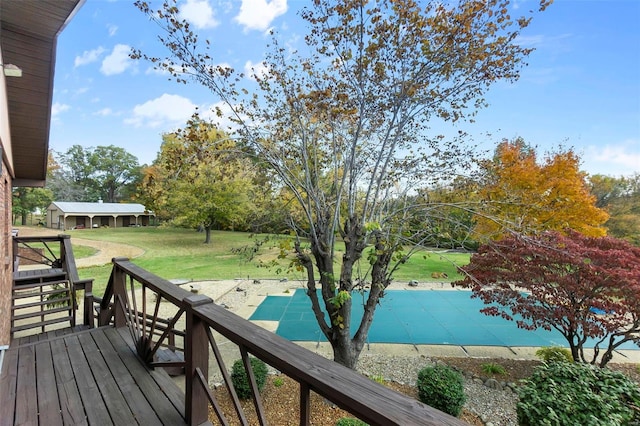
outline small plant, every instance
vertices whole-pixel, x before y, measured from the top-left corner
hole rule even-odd
[[[368,424],[356,418],[348,417],[343,417],[336,422],[336,426],[368,426]]]
[[[462,375],[458,372],[445,365],[436,365],[432,366],[428,366],[419,371],[416,385],[418,390],[418,394],[420,401],[442,411],[457,417],[459,415],[466,400],[464,392],[463,379]]]
[[[573,362],[573,358],[569,349],[557,346],[553,346],[549,347],[545,347],[541,348],[536,351],[535,355],[543,361],[548,363],[551,362]]]
[[[632,425],[640,423],[640,413],[634,408],[640,406],[640,390],[632,380],[620,373],[583,363],[551,362],[536,368],[530,379],[526,380],[519,389],[519,401],[517,405],[517,413],[518,421],[521,426],[546,425]]]
[[[504,367],[499,364],[495,363],[485,363],[481,365],[481,367],[482,371],[487,374],[496,375],[502,375],[506,374],[506,371]]]
[[[234,363],[232,368],[231,379],[237,394],[240,399],[248,399],[252,396],[250,382],[245,370],[244,365],[241,359],[237,359]],[[258,391],[262,391],[266,383],[267,372],[268,372],[266,364],[262,360],[251,357],[250,362],[258,389]]]
[[[70,300],[70,291],[66,291],[64,292],[57,292],[49,294],[45,297],[48,303],[46,305],[48,309],[67,306],[71,304]],[[57,283],[50,286],[53,291],[57,291],[63,289],[63,285]],[[78,294],[76,291],[75,295],[76,305],[78,301]]]
[[[385,382],[384,376],[380,375],[374,375],[370,377],[370,379],[380,384],[384,384]]]
[[[284,385],[284,379],[280,377],[275,377],[273,381],[273,385],[278,388]]]

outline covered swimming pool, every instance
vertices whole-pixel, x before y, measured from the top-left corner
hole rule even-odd
[[[391,290],[385,292],[385,296],[377,308],[368,338],[368,343],[381,343],[474,346],[521,346],[525,347],[566,346],[566,341],[559,332],[540,330],[530,331],[518,328],[515,322],[496,317],[487,316],[479,312],[484,306],[481,300],[471,298],[471,292],[451,290]],[[291,341],[327,341],[322,334],[311,309],[311,303],[303,289],[298,289],[291,295],[267,296],[249,319],[254,320],[278,321],[277,334]],[[364,296],[354,293],[352,327],[354,332],[363,313],[362,302]],[[627,342],[619,349],[639,349],[631,342]]]

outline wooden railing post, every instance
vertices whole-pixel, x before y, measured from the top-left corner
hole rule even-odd
[[[113,289],[114,301],[113,305],[114,325],[117,328],[127,326],[126,313],[123,309],[126,309],[126,283],[127,275],[116,265],[114,265],[113,276]]]
[[[209,343],[206,331],[207,324],[194,314],[194,308],[200,306],[213,303],[212,299],[203,295],[193,295],[182,299],[185,305],[186,321],[185,354],[185,419],[189,425],[198,425],[208,420],[208,400],[207,393],[203,386],[208,386],[208,377]],[[205,384],[201,383],[198,377],[198,370],[205,377]]]

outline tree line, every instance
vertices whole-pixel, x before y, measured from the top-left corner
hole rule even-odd
[[[13,188],[13,211],[15,223],[27,224],[27,215],[45,210],[52,201],[103,202],[140,202],[155,213],[162,222],[183,227],[268,233],[281,233],[287,231],[291,217],[302,213],[295,210],[291,192],[277,183],[267,167],[240,142],[230,137],[210,123],[194,118],[181,129],[163,135],[160,151],[151,165],[139,165],[138,159],[123,148],[114,146],[83,147],[76,144],[61,154],[49,152],[47,185],[43,188]],[[499,141],[491,157],[476,159],[473,173],[458,176],[446,185],[424,185],[408,198],[412,204],[439,205],[439,212],[415,217],[407,236],[412,241],[431,247],[476,249],[481,242],[497,238],[509,230],[531,233],[535,231],[573,229],[589,236],[613,236],[640,246],[640,173],[624,176],[589,175],[580,169],[580,157],[571,149],[558,148],[555,152],[544,154],[542,160],[536,149],[521,138]],[[206,233],[206,241],[210,243],[210,234]]]

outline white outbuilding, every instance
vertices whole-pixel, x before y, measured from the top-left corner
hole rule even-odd
[[[154,213],[148,210],[141,204],[126,203],[80,202],[60,202],[56,201],[51,203],[47,210],[47,218],[46,227],[61,230],[107,227],[117,228],[119,227],[142,226],[147,226],[151,224]]]

